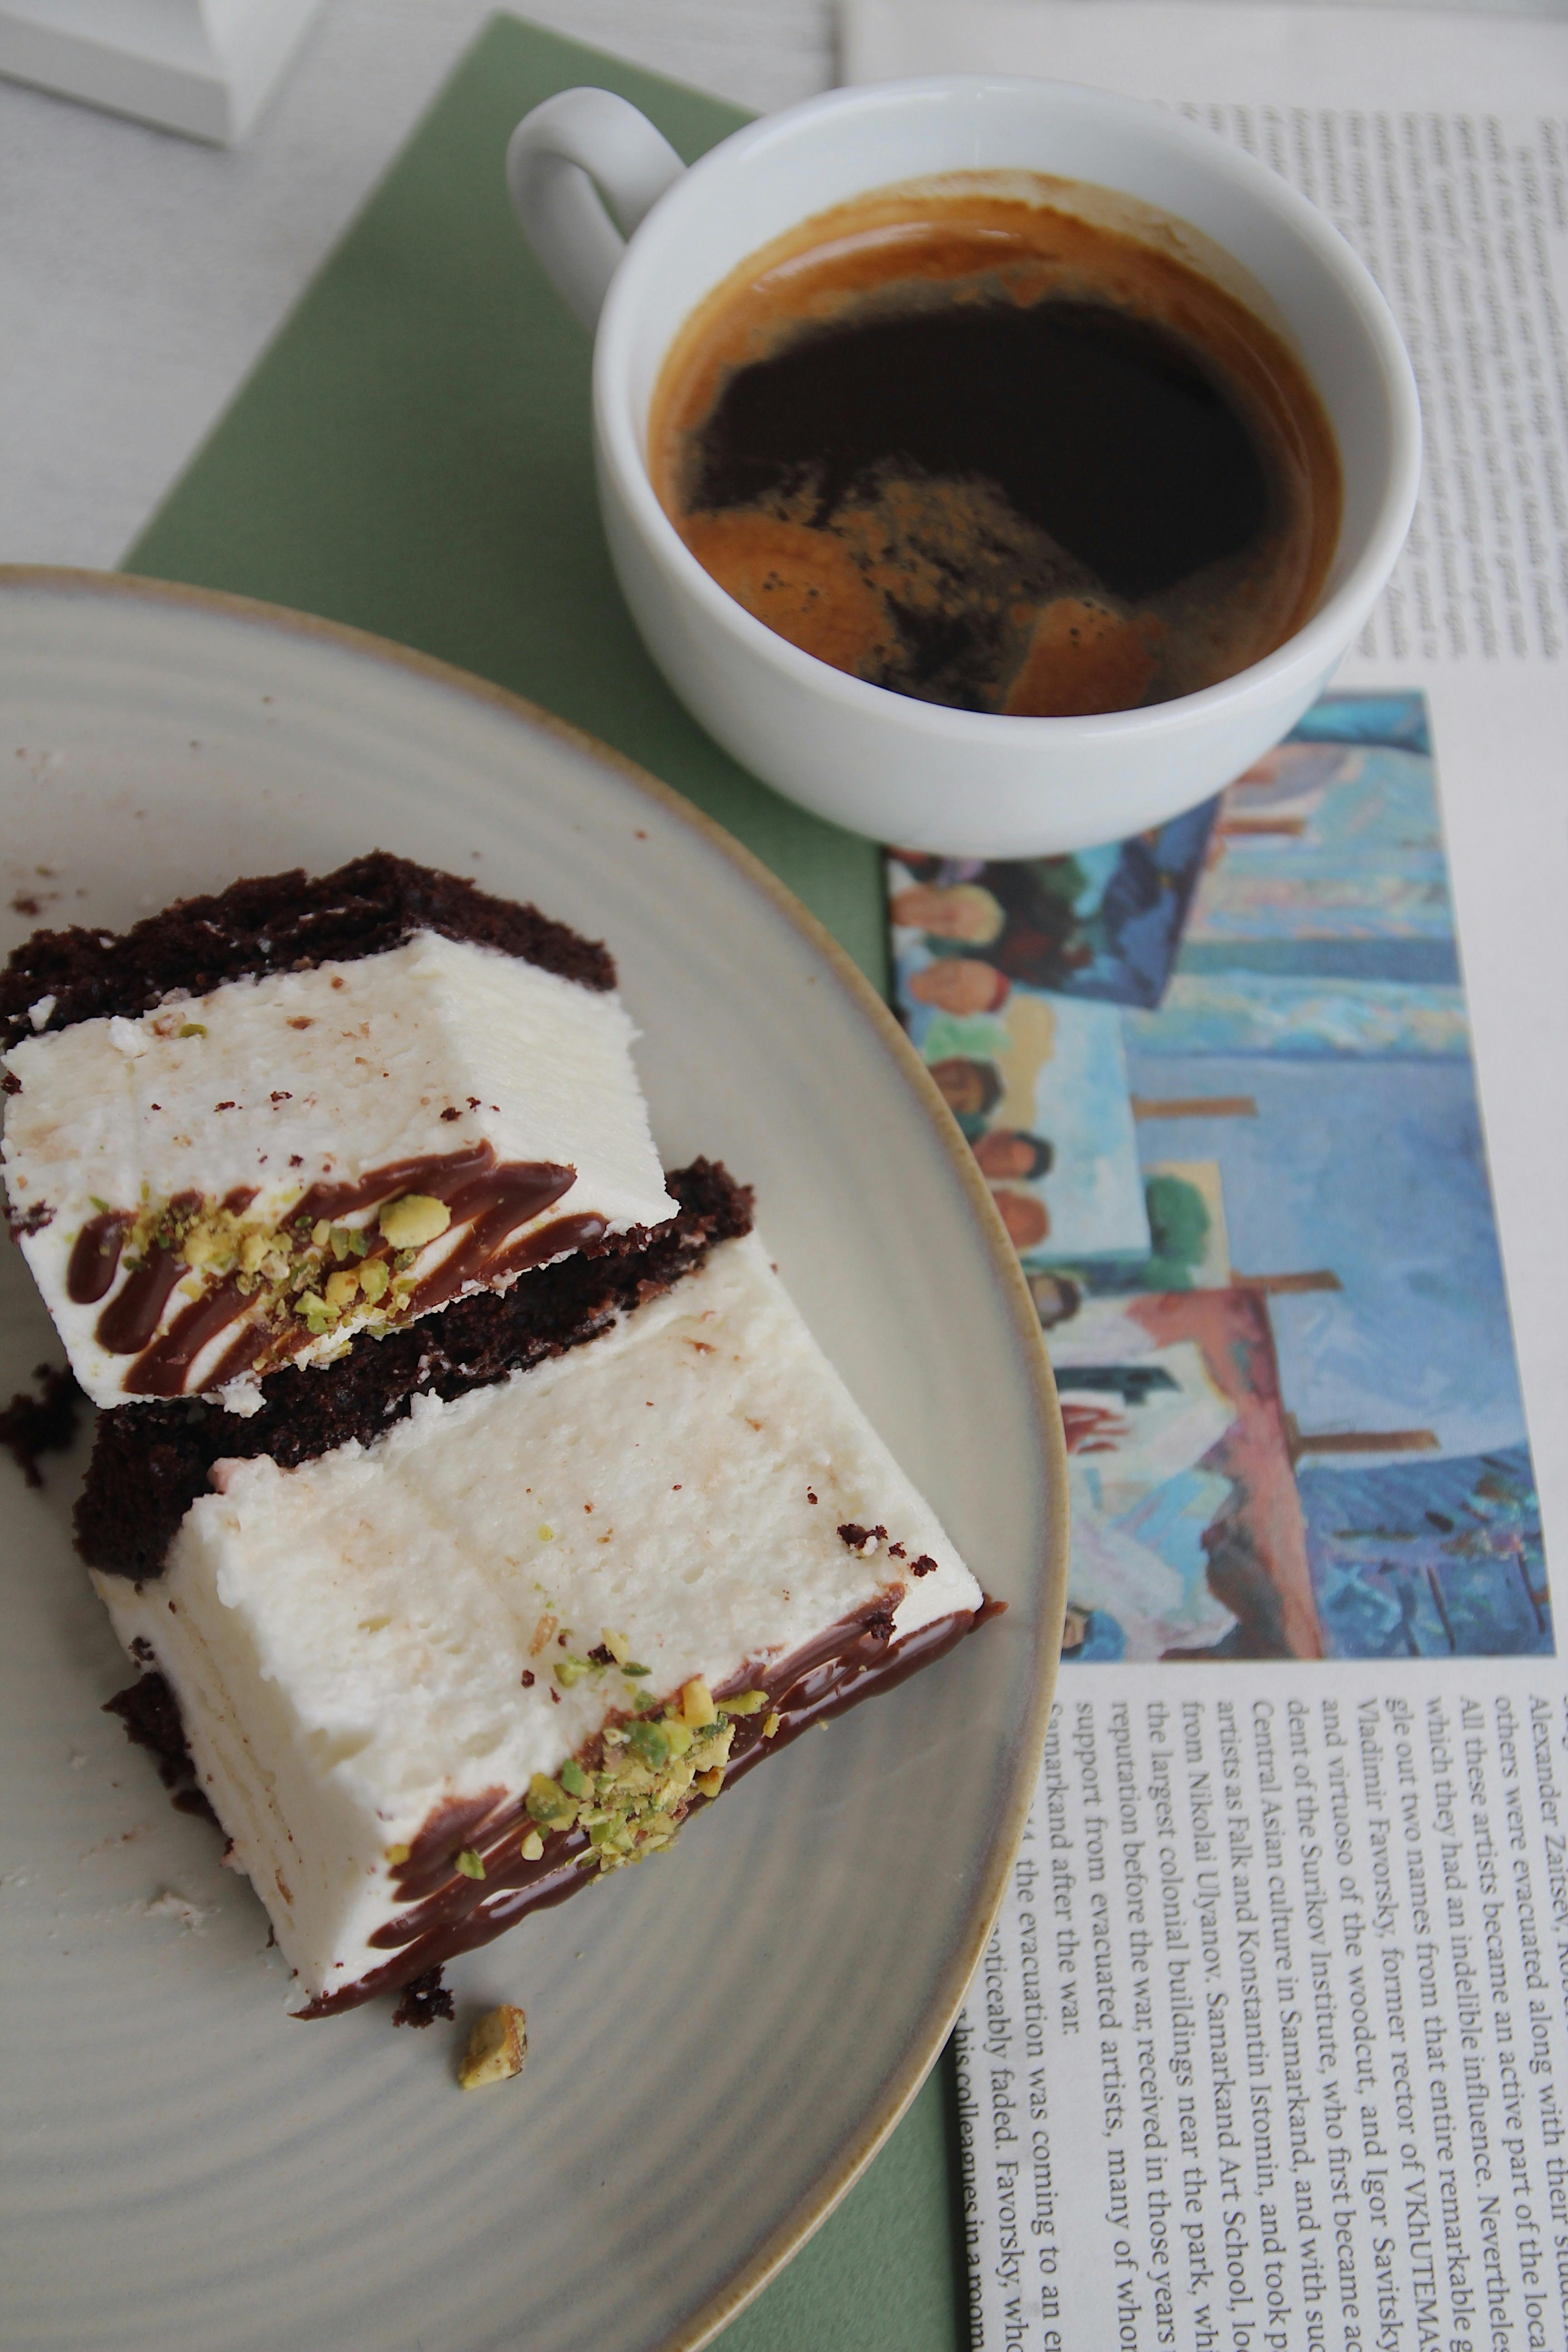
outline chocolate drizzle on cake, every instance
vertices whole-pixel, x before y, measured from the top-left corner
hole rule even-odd
[[[129,1212],[110,1210],[97,1214],[83,1225],[71,1252],[67,1273],[67,1296],[74,1305],[91,1305],[104,1297],[111,1286],[118,1270],[125,1237],[135,1221]]]
[[[319,1220],[336,1221],[412,1191],[444,1203],[458,1236],[399,1305],[414,1317],[447,1304],[468,1284],[487,1277],[492,1284],[603,1236],[606,1221],[594,1212],[556,1220],[508,1242],[518,1227],[537,1218],[575,1181],[575,1169],[551,1161],[500,1162],[489,1141],[457,1152],[415,1156],[368,1171],[352,1182],[313,1184],[288,1213],[287,1226],[307,1237]],[[108,1353],[134,1356],[122,1384],[131,1396],[174,1398],[186,1393],[195,1364],[226,1328],[245,1318],[245,1325],[202,1385],[218,1389],[267,1356],[276,1364],[306,1347],[312,1335],[307,1324],[292,1315],[280,1322],[252,1279],[232,1275],[179,1309],[166,1329],[160,1328],[172,1293],[189,1267],[178,1246],[154,1240],[99,1318],[94,1337]],[[130,1221],[111,1213],[93,1219],[74,1248],[68,1270],[67,1293],[77,1304],[91,1304],[110,1286]],[[393,1257],[392,1244],[377,1235],[359,1254],[361,1265]],[[254,1194],[236,1192],[222,1205],[240,1214]],[[200,1195],[183,1195],[171,1209],[201,1209]]]
[[[481,1879],[456,1870],[449,1857],[459,1839],[446,1816],[427,1825],[399,1874],[403,1884],[430,1888],[405,1912],[372,1937],[373,1945],[395,1949],[395,1958],[351,1985],[319,1997],[297,2014],[310,2020],[348,2010],[375,1994],[419,1980],[426,1971],[503,1933],[529,1911],[558,1903],[595,1879],[579,1859],[590,1850],[587,1833],[578,1828],[549,1835],[537,1860],[524,1859],[521,1843],[534,1825],[521,1799],[499,1810],[483,1798],[490,1817],[477,1823],[467,1807],[460,1841],[478,1853],[484,1870]],[[941,1656],[1005,1606],[994,1601],[937,1620],[900,1641],[893,1640],[891,1610],[881,1600],[853,1614],[786,1657],[751,1671],[733,1686],[765,1691],[770,1707],[738,1720],[724,1787],[816,1724],[895,1684]],[[430,1855],[438,1847],[446,1860],[438,1884],[430,1887]],[[694,1793],[690,1811],[713,1801]],[[771,1738],[764,1729],[777,1717]]]
[[[94,1451],[76,1518],[78,1546],[91,1566],[132,1578],[156,1577],[184,1512],[208,1487],[216,1461],[270,1454],[285,1469],[321,1456],[353,1439],[370,1444],[407,1413],[416,1394],[452,1399],[576,1347],[701,1265],[714,1244],[750,1231],[752,1196],[720,1165],[700,1159],[666,1180],[679,1210],[668,1223],[602,1239],[587,1237],[576,1254],[530,1272],[505,1293],[471,1293],[415,1325],[360,1341],[340,1362],[322,1370],[285,1367],[260,1381],[261,1409],[245,1418],[202,1399],[123,1407],[100,1417]],[[558,1220],[525,1239],[551,1251],[571,1246],[559,1229],[577,1221]]]
[[[357,960],[393,950],[423,930],[493,948],[598,992],[615,987],[615,966],[608,950],[529,907],[487,896],[467,880],[378,851],[314,879],[300,869],[238,881],[220,894],[182,900],[119,936],[80,927],[37,933],[14,952],[0,977],[0,1048],[92,1018],[141,1015],[177,992],[197,997],[237,979]],[[31,1013],[51,999],[47,1018],[36,1027]]]

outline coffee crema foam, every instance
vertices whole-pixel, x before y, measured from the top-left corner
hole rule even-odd
[[[742,264],[689,319],[667,358],[651,407],[649,468],[663,508],[705,570],[740,604],[791,643],[852,676],[935,704],[1021,717],[1122,710],[1189,694],[1244,669],[1291,636],[1317,603],[1338,536],[1342,488],[1333,434],[1300,362],[1246,305],[1173,252],[1078,213],[1060,182],[990,174],[881,191],[816,217]]]

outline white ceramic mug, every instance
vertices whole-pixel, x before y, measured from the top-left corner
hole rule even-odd
[[[595,329],[594,421],[599,496],[616,572],[647,647],[689,709],[739,761],[799,803],[858,832],[917,848],[993,857],[1067,851],[1154,825],[1220,787],[1285,734],[1324,686],[1366,618],[1397,557],[1413,511],[1420,465],[1420,414],[1411,369],[1389,310],[1362,262],[1323,216],[1275,173],[1208,132],[1155,107],[1085,88],[1018,79],[952,77],[838,90],[742,129],[689,169],[639,112],[611,93],[584,88],[557,95],[521,122],[509,148],[508,182],[523,228],[553,281],[586,328]],[[1340,541],[1315,611],[1284,645],[1231,678],[1175,700],[1107,715],[1039,718],[982,714],[929,704],[852,677],[794,646],[731,599],[691,554],[658,502],[646,462],[648,409],[671,340],[700,301],[743,259],[815,214],[889,184],[986,170],[1025,171],[1119,191],[1216,245],[1250,280],[1252,305],[1303,360],[1337,436],[1345,491]]]

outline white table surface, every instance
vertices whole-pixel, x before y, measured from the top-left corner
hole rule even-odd
[[[0,80],[0,560],[113,567],[206,434],[472,36],[492,11],[493,0],[330,0],[271,105],[242,148],[221,152]],[[763,111],[829,87],[836,77],[834,0],[536,0],[520,15]],[[1530,14],[1568,15],[1568,0],[1525,0]]]
[[[329,0],[268,109],[242,147],[222,152],[0,79],[0,561],[113,567],[210,428],[469,41],[494,10],[494,0]],[[541,0],[525,12],[534,21],[761,110],[784,106],[833,82],[832,0]]]

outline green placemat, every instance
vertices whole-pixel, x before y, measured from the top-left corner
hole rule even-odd
[[[351,623],[443,657],[538,701],[649,767],[744,841],[816,911],[880,987],[887,972],[877,850],[794,806],[739,768],[689,717],[644,652],[616,589],[596,513],[589,428],[590,341],[554,294],[516,228],[502,180],[506,142],[520,115],[557,90],[588,79],[628,97],[690,161],[748,119],[739,110],[510,18],[488,26],[163,507],[125,558],[125,569],[252,594]]]
[[[596,516],[589,434],[589,346],[528,254],[510,215],[501,175],[506,142],[519,116],[557,89],[587,80],[616,90],[642,108],[689,161],[746,119],[729,106],[509,18],[492,20],[162,509],[125,558],[126,570],[251,594],[339,619],[430,652],[541,702],[651,769],[742,839],[815,910],[879,987],[886,982],[885,939],[878,851],[795,808],[740,769],[686,716],[643,651],[616,588]],[[951,2074],[943,2064],[856,2189],[785,2273],[722,2335],[723,2352],[954,2352],[967,2342],[954,2196],[957,2178]]]

